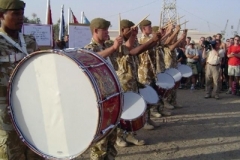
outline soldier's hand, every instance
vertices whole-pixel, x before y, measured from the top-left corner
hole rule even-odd
[[[162,37],[160,32],[155,32],[157,33],[154,33],[152,38],[154,42],[156,42],[162,39],[160,38]]]
[[[187,34],[188,30],[189,29],[185,29],[184,28],[183,33]]]
[[[123,38],[120,36],[118,36],[114,41],[113,47],[115,51],[116,50],[121,46],[123,42]]]
[[[180,31],[181,28],[180,25],[177,25],[175,29],[178,31]]]
[[[138,27],[137,26],[133,26],[132,28],[131,26],[131,36],[137,36],[138,32]]]
[[[186,39],[187,34],[186,33],[182,33],[182,34],[180,38],[181,40]]]

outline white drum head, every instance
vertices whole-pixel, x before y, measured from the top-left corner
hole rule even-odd
[[[175,81],[171,75],[164,73],[160,73],[158,74],[157,75],[157,80],[156,85],[157,85],[162,88],[165,89],[172,89],[174,87],[175,83]]]
[[[44,53],[35,55],[26,60],[18,70],[12,82],[11,95],[11,103],[13,115],[16,124],[27,144],[36,149],[43,154],[49,156],[56,158],[65,158],[79,155],[89,148],[94,138],[98,125],[99,113],[96,95],[91,82],[86,75],[73,60],[63,55],[51,53]]]
[[[175,82],[177,82],[181,80],[182,76],[181,71],[180,73],[177,69],[173,68],[168,68],[170,69],[165,70],[165,74],[166,73],[170,75],[174,78]]]
[[[142,95],[145,101],[149,104],[154,104],[158,103],[159,99],[157,92],[150,86],[149,85],[145,85],[145,88],[143,88],[139,89],[140,95]]]
[[[127,92],[125,93],[124,94],[124,104],[122,113],[121,118],[125,120],[132,120],[139,117],[140,116],[144,113],[146,109],[146,105],[145,101],[139,94],[132,92]]]
[[[182,76],[183,77],[187,78],[191,76],[192,76],[192,70],[189,66],[185,65],[178,65],[178,70],[181,72]]]

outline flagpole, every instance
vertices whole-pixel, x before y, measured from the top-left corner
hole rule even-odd
[[[81,19],[80,23],[83,24],[83,20],[84,12],[82,10],[81,15]]]
[[[68,8],[68,36],[69,34],[69,27],[70,29],[69,24],[72,23],[72,19],[71,16],[72,18],[71,8]]]
[[[62,38],[63,26],[62,20],[63,22],[63,15],[64,5],[62,5],[61,9],[60,18],[59,31],[59,40],[63,39]]]
[[[46,23],[44,24],[48,24],[48,17],[50,4],[50,0],[47,0],[47,4],[46,17]]]

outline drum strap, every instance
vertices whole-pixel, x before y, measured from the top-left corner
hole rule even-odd
[[[6,34],[2,32],[0,32],[0,36],[1,35],[10,43],[19,50],[23,53],[27,55],[28,55],[26,47],[26,44],[22,33],[19,33],[20,43],[21,41],[21,46],[17,43],[11,38]]]

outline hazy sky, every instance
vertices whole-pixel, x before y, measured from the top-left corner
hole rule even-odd
[[[68,17],[68,8],[70,7],[79,21],[80,21],[81,11],[85,11],[84,12],[87,18],[91,21],[91,19],[99,17],[104,18],[110,21],[113,27],[109,29],[118,29],[118,14],[121,13],[122,19],[127,19],[131,20],[136,23],[149,14],[151,15],[147,18],[151,20],[153,25],[158,25],[159,23],[160,11],[162,10],[163,0],[51,0],[51,5],[53,20],[54,23],[59,19],[60,15],[61,7],[64,3],[65,13],[65,20],[67,23]],[[240,10],[239,8],[240,4],[240,0],[177,0],[177,11],[180,16],[185,16],[181,20],[180,24],[186,20],[190,22],[187,23],[187,28],[192,29],[196,29],[200,31],[207,32],[217,33],[222,31],[225,27],[227,20],[229,20],[226,37],[230,37],[237,28],[239,22],[240,16]],[[46,12],[47,0],[24,0],[26,4],[25,15],[30,18],[32,13],[36,13],[43,23],[45,23],[46,16]],[[240,35],[240,28],[239,33]]]

